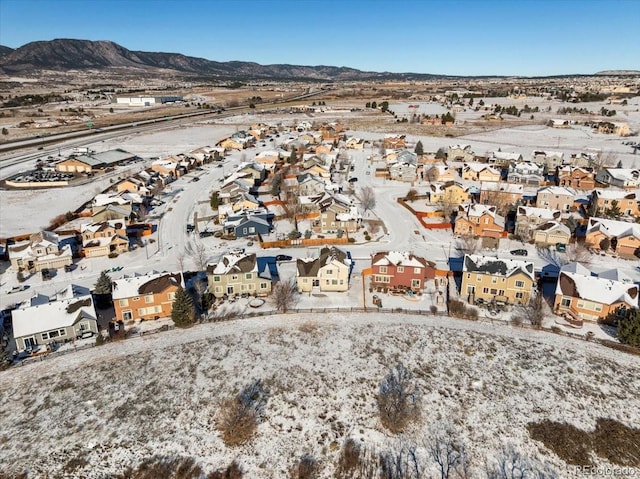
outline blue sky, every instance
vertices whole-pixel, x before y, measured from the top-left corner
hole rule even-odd
[[[278,63],[347,66],[364,70],[465,75],[547,75],[594,72],[610,69],[640,69],[640,0],[367,0],[82,0],[0,0],[0,44],[15,48],[32,41],[65,38],[113,41],[131,50],[174,52],[220,61],[238,60],[269,64]]]

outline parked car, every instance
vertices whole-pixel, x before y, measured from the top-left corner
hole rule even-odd
[[[561,243],[557,243],[559,244],[556,244],[556,250],[559,252],[566,252],[566,244]]]
[[[528,251],[525,249],[518,249],[510,251],[511,256],[512,255],[522,256],[526,256],[528,255]]]
[[[214,232],[205,230],[206,231],[201,231],[199,234],[200,238],[202,238],[209,237],[214,235]]]
[[[280,254],[276,256],[276,260],[277,262],[286,261],[290,261],[293,259],[292,256]]]
[[[7,294],[9,294],[23,291],[30,287],[28,286],[30,285],[20,285],[12,287],[9,291],[8,289]]]
[[[191,181],[194,182],[200,181],[200,178],[198,177],[193,177]]]
[[[65,265],[64,268],[65,272],[70,272],[76,269],[77,265],[73,264],[69,264],[71,265]]]
[[[354,177],[351,178],[347,181],[350,183],[354,183],[358,181],[358,178]]]

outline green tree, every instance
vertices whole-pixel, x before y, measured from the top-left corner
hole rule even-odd
[[[184,287],[177,290],[172,307],[171,318],[176,326],[182,328],[191,326],[195,321],[195,308],[191,297]]]
[[[378,102],[374,101],[371,104],[371,108],[374,109],[378,108],[377,107],[377,103]]]
[[[388,101],[384,101],[380,103],[380,107],[382,112],[386,112],[388,110],[389,106],[389,105]]]
[[[9,134],[9,132],[7,128],[3,127],[2,130],[2,135],[6,135],[5,136]]]
[[[479,106],[484,106],[485,104],[485,103],[481,98],[480,101],[478,103]]]
[[[95,297],[96,302],[96,306],[100,309],[104,309],[110,306],[112,302],[112,281],[108,274],[103,270],[95,284],[93,293]]]
[[[295,164],[297,160],[297,150],[295,146],[293,147],[292,148],[291,153],[289,159],[289,163],[291,164]]]
[[[446,149],[442,147],[438,149],[435,156],[436,159],[446,159],[447,155]]]
[[[212,209],[213,210],[217,210],[219,206],[220,203],[219,198],[219,192],[217,191],[213,191],[210,196],[210,205]]]
[[[414,152],[419,156],[423,155],[424,153],[423,145],[421,141],[418,141],[415,148]]]
[[[371,108],[371,102],[367,102],[365,105],[365,108]]]
[[[452,123],[456,120],[450,112],[445,113],[447,114],[443,114],[441,121],[441,122],[444,126],[446,123]]]
[[[270,185],[270,194],[274,196],[280,197],[281,188],[282,180],[282,174],[283,173],[279,172],[275,174],[271,180]]]
[[[619,160],[616,166],[616,168],[621,168],[623,167],[622,162],[623,161]]]
[[[627,313],[625,318],[621,319],[618,324],[617,336],[620,342],[636,347],[640,347],[640,309],[635,309]]]
[[[605,209],[605,216],[616,219],[623,215],[619,207],[619,203],[616,199],[611,202],[611,207]]]

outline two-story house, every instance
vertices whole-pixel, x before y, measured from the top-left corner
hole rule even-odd
[[[586,167],[578,167],[569,165],[556,168],[556,181],[558,186],[568,187],[577,189],[588,190],[595,188],[595,174],[592,168]]]
[[[463,261],[461,296],[465,297],[471,304],[481,300],[485,302],[497,302],[509,304],[518,304],[527,305],[531,298],[534,282],[534,262],[466,254]]]
[[[508,205],[515,205],[522,199],[524,192],[524,185],[500,182],[482,182],[480,188],[480,202],[483,204],[497,205],[498,209],[505,213]]]
[[[384,144],[384,148],[389,149],[402,149],[406,148],[406,135],[398,134],[387,134],[383,140]]]
[[[573,188],[554,186],[549,186],[537,190],[536,207],[541,208],[546,208],[568,212],[574,207],[574,204],[577,193]]]
[[[449,145],[447,152],[447,157],[448,161],[456,161],[469,162],[474,159],[474,153],[470,145],[464,144],[460,144],[458,145]]]
[[[639,188],[640,184],[640,170],[627,168],[604,168],[596,173],[595,179],[600,183],[607,184],[613,187],[629,189]]]
[[[487,205],[476,204],[470,205],[459,205],[457,215],[454,226],[454,233],[457,235],[468,236],[489,237],[499,239],[503,234],[505,227],[505,222],[504,218],[496,213],[496,207]]]
[[[319,224],[321,233],[334,233],[340,230],[350,233],[356,232],[360,226],[361,216],[356,206],[338,200],[334,198],[333,202],[322,210]]]
[[[371,288],[377,288],[410,290],[416,292],[422,291],[425,287],[426,281],[435,277],[435,264],[424,259],[407,252],[391,251],[389,252],[380,252],[373,255],[371,263],[372,272],[371,277]]]
[[[116,319],[120,321],[143,320],[157,319],[171,316],[172,309],[176,293],[179,289],[184,288],[184,282],[181,273],[153,272],[152,273],[117,279],[112,282],[112,295]]]
[[[532,235],[534,243],[540,247],[555,247],[558,245],[567,245],[571,238],[571,230],[564,224],[557,221],[548,221],[536,227]]]
[[[486,164],[475,162],[464,163],[461,174],[463,180],[482,182],[497,182],[501,180],[501,171]]]
[[[343,292],[348,290],[350,274],[352,267],[352,261],[348,253],[341,250],[335,247],[325,247],[320,250],[320,256],[316,258],[311,258],[297,259],[297,272],[296,279],[298,292],[310,292],[315,289],[321,291]]]
[[[523,240],[527,241],[531,239],[536,228],[542,224],[554,220],[559,220],[561,216],[561,212],[557,210],[542,208],[522,206],[518,206],[516,213],[516,222],[514,232],[515,235],[520,236]]]
[[[107,256],[112,253],[120,254],[128,251],[129,247],[129,242],[126,232],[126,226],[122,220],[110,220],[105,222],[81,224],[80,233],[82,240],[82,253],[84,257],[92,257]]]
[[[538,164],[531,162],[521,162],[519,163],[513,163],[509,165],[507,180],[510,183],[519,183],[529,185],[538,186],[544,182],[544,167]]]
[[[437,183],[429,185],[428,192],[430,203],[435,204],[459,205],[467,203],[470,201],[470,192],[468,187],[458,182],[450,181],[443,184]]]
[[[560,166],[564,163],[564,152],[548,151],[544,151],[538,150],[533,152],[532,156],[534,162],[541,164],[547,167],[548,170],[554,170]]]
[[[230,297],[241,295],[266,296],[270,294],[272,286],[271,275],[267,265],[261,270],[255,253],[247,254],[227,254],[216,264],[209,264],[206,268],[209,292],[217,298]]]
[[[635,284],[618,269],[614,269],[598,273],[592,271],[579,263],[571,263],[561,267],[555,292],[554,307],[554,312],[559,315],[566,315],[570,319],[576,321],[595,321],[606,318],[610,314],[615,314],[622,310],[638,308],[639,289],[637,284]]]
[[[636,223],[598,218],[589,218],[586,231],[585,241],[585,245],[591,248],[604,251],[610,250],[616,253],[623,258],[633,259],[637,258],[640,253],[640,224]]]
[[[589,199],[588,211],[596,211],[597,215],[605,214],[618,208],[620,216],[628,216],[636,218],[640,215],[640,210],[636,193],[617,189],[595,189],[592,193]]]
[[[28,240],[21,241],[8,245],[7,249],[12,268],[16,271],[23,271],[38,272],[45,269],[57,269],[72,264],[73,260],[71,247],[67,244],[60,248],[58,235],[49,231],[44,231],[30,235]]]

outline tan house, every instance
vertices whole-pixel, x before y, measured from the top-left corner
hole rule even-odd
[[[335,247],[325,247],[321,249],[319,258],[311,258],[297,259],[297,275],[296,279],[298,292],[310,292],[314,290],[324,291],[342,292],[347,291],[349,287],[349,280],[352,262],[347,253]]]
[[[640,210],[636,193],[632,193],[624,190],[610,189],[595,189],[592,193],[589,199],[589,209],[596,207],[597,214],[605,214],[606,211],[616,207],[619,209],[621,215],[636,218],[640,216]]]
[[[154,272],[149,274],[122,278],[113,281],[112,295],[116,319],[120,321],[147,320],[170,317],[176,292],[185,286],[181,273],[160,273]]]
[[[70,245],[66,245],[60,249],[59,244],[59,238],[55,233],[48,231],[43,231],[31,235],[28,240],[21,241],[8,245],[7,249],[11,265],[14,271],[23,271],[38,272],[45,269],[55,269],[62,268],[73,263],[72,251]]]
[[[528,305],[531,297],[534,283],[534,262],[465,254],[463,262],[461,296],[471,303],[475,303],[481,300],[485,303],[495,302],[499,303]]]
[[[384,141],[384,149],[406,149],[406,135],[398,134],[390,134],[385,136]]]
[[[591,271],[579,263],[570,263],[561,268],[555,292],[554,309],[555,314],[566,316],[568,320],[579,321],[595,321],[606,318],[610,314],[617,314],[622,310],[626,310],[638,308],[638,286],[617,269],[596,273]]]
[[[571,231],[567,226],[557,221],[549,221],[538,226],[533,232],[533,240],[536,245],[542,247],[554,247],[559,244],[567,245],[569,243],[571,236]]]
[[[519,236],[526,241],[532,238],[534,231],[541,225],[549,221],[559,220],[561,216],[561,212],[558,210],[554,210],[550,209],[524,206],[518,206],[516,213],[516,222],[514,232],[515,235]]]
[[[569,165],[557,168],[556,176],[557,178],[557,185],[565,187],[569,187],[577,189],[590,190],[595,187],[595,174],[592,168],[586,167],[577,167]]]
[[[113,220],[105,222],[81,224],[80,232],[82,239],[82,254],[86,257],[94,257],[107,256],[112,253],[118,254],[127,252],[129,248],[129,241],[126,234],[126,226],[123,220]]]
[[[465,144],[463,145],[449,145],[447,153],[447,159],[450,161],[457,161],[468,162],[472,161],[474,157],[474,153],[470,145]]]
[[[228,254],[223,256],[222,260],[218,263],[208,265],[206,270],[207,274],[209,292],[217,298],[232,297],[239,295],[264,296],[270,295],[272,283],[267,264],[261,272],[259,269],[256,254]]]
[[[634,259],[638,258],[640,253],[640,224],[622,221],[611,220],[599,218],[589,218],[585,239],[585,245],[597,250],[608,251],[610,250],[623,258]]]
[[[429,185],[428,193],[430,203],[435,204],[462,205],[469,202],[470,198],[469,188],[458,182],[451,181],[443,184],[433,184]]]
[[[150,191],[147,186],[147,182],[140,178],[134,177],[129,177],[119,182],[116,186],[117,192],[129,192],[138,193],[142,195],[149,195]]]
[[[167,158],[168,159],[156,160],[151,163],[151,170],[156,172],[165,177],[173,178],[177,178],[180,174],[179,166],[177,161],[173,159]]]
[[[501,180],[501,172],[498,170],[486,164],[474,162],[470,162],[463,165],[461,175],[463,180],[486,182],[497,182]]]
[[[345,144],[347,149],[363,150],[364,148],[365,143],[364,139],[353,137],[349,137],[351,138],[348,138]]]
[[[458,214],[455,221],[454,228],[455,235],[469,236],[488,237],[499,239],[503,235],[505,224],[504,218],[496,213],[496,207],[492,206],[477,204],[466,206],[461,204],[458,208]]]
[[[224,148],[227,150],[241,150],[246,148],[250,145],[249,141],[245,138],[237,138],[231,137],[222,140],[216,144],[218,146]]]
[[[572,188],[555,186],[548,186],[538,190],[537,195],[536,206],[539,208],[546,208],[568,212],[574,207],[575,200],[578,194],[577,191]]]
[[[534,162],[546,166],[549,170],[553,170],[558,167],[562,166],[564,162],[564,152],[548,151],[544,151],[538,150],[533,152],[532,156]]]
[[[436,181],[443,182],[454,181],[456,180],[457,174],[447,165],[441,162],[439,162],[429,166],[425,165],[425,178],[429,181]]]
[[[272,150],[267,150],[263,151],[255,155],[254,161],[261,164],[266,165],[273,165],[280,160],[280,156],[279,152]]]
[[[524,184],[513,184],[501,182],[481,182],[480,201],[483,204],[487,204],[496,205],[500,211],[505,212],[506,206],[518,203],[522,198],[524,191]]]
[[[341,230],[348,233],[355,233],[359,229],[361,217],[356,206],[347,204],[339,201],[334,200],[331,204],[323,210],[320,216],[320,233],[335,233]]]

